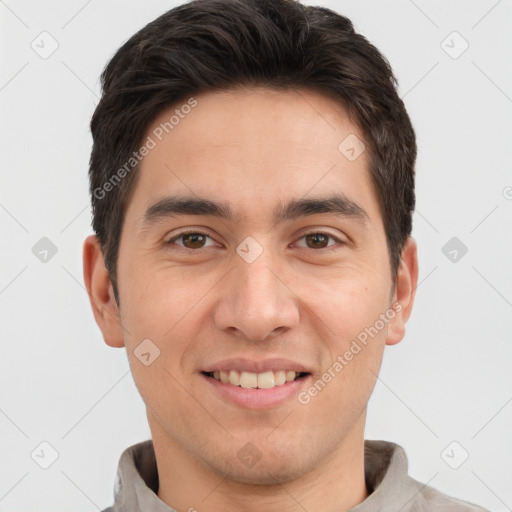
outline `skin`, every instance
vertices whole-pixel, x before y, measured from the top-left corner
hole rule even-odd
[[[384,348],[402,340],[413,303],[418,274],[416,242],[410,237],[403,248],[397,280],[393,286],[383,222],[368,171],[367,151],[351,162],[337,148],[349,133],[364,138],[341,105],[326,96],[309,90],[279,91],[255,87],[196,95],[197,105],[143,160],[137,185],[127,207],[121,238],[118,265],[120,308],[116,303],[96,236],[87,237],[84,247],[84,277],[96,320],[108,346],[126,347],[134,380],[145,403],[155,450],[160,483],[158,498],[181,512],[194,507],[201,512],[255,510],[279,511],[312,510],[339,511],[354,507],[368,496],[364,478],[364,431],[367,405],[381,365]],[[350,347],[351,342],[394,304],[402,310],[306,405],[294,397],[275,407],[253,410],[228,403],[211,390],[200,373],[212,362],[231,357],[285,357],[311,367],[313,383]],[[270,215],[276,205],[293,199],[321,197],[339,191],[367,213],[367,221],[325,212],[274,224]],[[229,202],[237,218],[233,221],[207,216],[186,215],[162,218],[148,225],[143,222],[146,210],[165,196],[179,194]],[[149,366],[142,365],[133,352],[148,337],[161,350],[160,356]],[[250,235],[264,250],[254,262],[248,263],[235,252],[238,245]],[[253,443],[262,458],[250,467],[236,455],[247,443]],[[199,243],[186,237],[167,243],[187,227],[210,236]],[[175,106],[158,115],[147,134],[172,115]],[[319,231],[335,237],[318,241],[304,235]]]

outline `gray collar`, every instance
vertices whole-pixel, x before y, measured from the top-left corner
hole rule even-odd
[[[479,511],[483,509],[449,497],[432,488],[420,483],[408,476],[408,461],[403,448],[392,442],[376,440],[365,440],[365,478],[369,496],[349,512],[409,512],[425,510],[426,500],[437,506],[436,510],[443,510],[445,506],[457,504],[461,507],[456,510]],[[103,512],[177,512],[157,497],[159,483],[155,455],[152,440],[148,440],[129,447],[122,453],[119,464],[114,492],[115,498],[114,506]]]

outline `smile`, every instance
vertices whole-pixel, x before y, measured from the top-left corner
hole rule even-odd
[[[216,380],[233,386],[240,387],[247,389],[268,389],[286,384],[288,382],[292,382],[306,375],[303,371],[300,373],[288,370],[268,371],[261,373],[257,373],[246,371],[228,370],[230,371],[224,371],[204,372],[204,374]]]

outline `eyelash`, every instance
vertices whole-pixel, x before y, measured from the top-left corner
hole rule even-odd
[[[214,239],[207,234],[197,230],[188,230],[181,232],[165,243],[165,244],[170,246],[177,240],[186,235],[191,234],[196,234],[204,236],[212,240]],[[342,246],[347,244],[343,241],[329,233],[320,231],[312,231],[302,235],[298,240],[300,240],[308,236],[315,235],[325,235],[330,238],[337,242],[337,244]],[[333,245],[318,249],[314,249],[306,247],[301,247],[303,248],[310,249],[317,252],[326,251],[332,251],[340,248]],[[200,253],[201,252],[208,248],[204,247],[197,249],[192,249],[177,245],[179,246],[179,250],[183,250],[189,252],[191,251]]]

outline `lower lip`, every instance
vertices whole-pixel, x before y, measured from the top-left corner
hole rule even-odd
[[[201,377],[212,387],[213,391],[219,395],[224,399],[238,406],[251,409],[262,409],[277,406],[299,393],[301,389],[305,387],[311,377],[311,374],[294,381],[285,383],[285,384],[266,389],[254,388],[249,389],[236,386],[216,380],[201,373]]]

